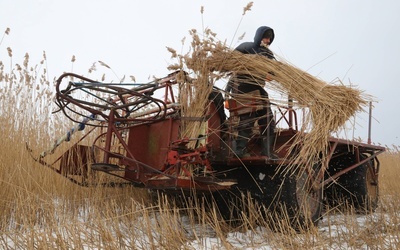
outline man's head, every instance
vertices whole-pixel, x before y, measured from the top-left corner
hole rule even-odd
[[[258,28],[255,35],[254,40],[255,43],[261,45],[266,46],[270,45],[273,41],[275,36],[274,33],[273,29],[267,26],[262,26]]]
[[[274,37],[274,33],[272,29],[267,29],[264,33],[262,39],[262,41],[261,42],[265,44],[269,45],[271,44]]]

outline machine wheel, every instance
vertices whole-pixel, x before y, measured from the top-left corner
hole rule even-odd
[[[359,213],[374,212],[377,208],[379,197],[379,188],[378,183],[375,183],[372,177],[373,175],[372,168],[368,162],[349,172],[342,180],[347,184],[349,192],[345,192],[348,201],[354,206],[355,210]]]
[[[213,193],[211,197],[211,202],[208,204],[213,204],[209,207],[213,207],[213,205],[217,208],[219,215],[227,224],[234,227],[239,226],[243,223],[242,216],[248,211],[247,206],[243,203],[243,199],[244,193],[237,188],[239,187],[234,187],[230,190],[225,190]]]
[[[327,189],[327,196],[329,204],[334,206],[347,207],[344,205],[349,205],[353,207],[357,213],[361,213],[374,212],[378,206],[379,196],[379,189],[378,182],[374,180],[374,160],[371,160],[360,166],[339,177],[337,184],[332,185],[331,187]],[[350,160],[347,165],[355,163],[355,155],[350,155],[345,158]],[[367,156],[361,155],[361,160]]]
[[[322,202],[322,187],[313,183],[313,179],[307,171],[302,171],[301,173],[292,175],[292,176],[283,177],[281,186],[278,190],[276,198],[277,200],[272,202],[273,211],[279,211],[273,216],[278,219],[281,220],[283,216],[288,219],[291,227],[297,230],[306,230],[313,226],[318,224],[321,216]]]
[[[268,223],[273,230],[279,231],[286,230],[282,226],[282,221],[286,222],[288,226],[298,230],[306,230],[317,224],[320,218],[322,206],[322,188],[317,185],[313,185],[309,174],[306,170],[299,174],[294,174],[291,176],[285,176],[276,172],[275,166],[270,166],[266,167],[258,167],[251,169],[251,176],[241,172],[241,178],[237,187],[214,196],[214,199],[221,213],[225,220],[235,221],[240,221],[240,216],[246,213],[254,213],[253,209],[257,208],[263,217],[259,218]],[[256,206],[246,203],[252,199],[258,205]],[[251,199],[247,199],[247,194],[251,195]]]

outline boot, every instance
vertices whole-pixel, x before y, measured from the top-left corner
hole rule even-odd
[[[274,160],[278,160],[279,158],[273,151],[273,147],[275,139],[275,136],[273,135],[268,135],[262,138],[262,148],[261,155],[263,156],[267,156],[269,159]]]
[[[246,130],[242,131],[239,131],[239,133],[234,145],[235,153],[239,158],[248,157],[250,156],[248,152],[247,151],[247,145],[248,139],[250,135],[249,134]]]

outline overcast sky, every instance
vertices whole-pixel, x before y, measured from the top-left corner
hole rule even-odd
[[[232,48],[238,46],[238,37],[246,32],[244,40],[252,42],[256,28],[265,24],[275,30],[276,37],[271,47],[275,54],[283,58],[292,64],[327,82],[332,82],[338,78],[346,84],[351,84],[371,95],[379,102],[374,104],[372,130],[372,141],[385,145],[400,145],[399,131],[400,121],[398,108],[400,104],[399,76],[400,70],[400,1],[390,0],[255,0],[252,9],[242,19],[243,8],[251,1],[231,0],[159,0],[155,1],[147,0],[94,0],[1,0],[0,5],[0,31],[5,31],[8,26],[11,30],[10,35],[6,37],[0,47],[0,61],[6,61],[8,57],[6,47],[12,47],[14,62],[22,63],[25,52],[30,53],[31,63],[38,63],[41,59],[43,51],[46,51],[48,70],[50,78],[58,77],[61,73],[72,70],[71,60],[72,56],[77,56],[72,71],[85,76],[93,62],[100,60],[110,65],[118,77],[134,75],[138,82],[147,82],[151,76],[161,77],[169,73],[166,67],[173,62],[165,46],[174,48],[179,52],[186,52],[186,47],[182,45],[182,39],[186,37],[186,45],[190,40],[187,30],[194,29],[201,31],[205,26],[216,32],[219,39],[228,41]],[[360,116],[357,121],[356,135],[366,141],[368,122],[364,116]],[[108,75],[114,75],[106,69],[100,69]],[[204,6],[204,14],[200,13],[201,6]]]

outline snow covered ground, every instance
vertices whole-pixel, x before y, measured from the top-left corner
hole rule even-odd
[[[147,212],[129,219],[136,212],[121,214],[119,218],[100,218],[89,209],[84,209],[79,213],[69,214],[62,210],[55,212],[55,221],[49,227],[45,224],[37,225],[27,228],[15,227],[11,230],[0,233],[0,243],[1,249],[50,249],[55,248],[74,249],[205,249],[312,249],[400,249],[400,212],[393,211],[388,207],[381,206],[376,213],[365,215],[343,214],[325,215],[317,227],[306,233],[286,233],[273,232],[269,228],[257,226],[251,229],[226,232],[218,229],[218,225],[212,226],[208,223],[194,223],[192,217],[173,212],[167,216],[156,211]]]
[[[300,249],[305,246],[317,249],[399,249],[400,245],[400,239],[397,230],[388,230],[388,227],[400,227],[400,224],[394,225],[391,216],[378,212],[372,215],[335,215],[325,216],[319,224],[318,228],[309,234],[301,234],[291,235],[292,239],[288,240],[286,235],[274,232],[266,228],[259,227],[252,231],[228,233],[223,241],[210,233],[210,237],[205,237],[200,240],[194,240],[186,244],[194,249],[261,249],[265,250],[272,249]]]

